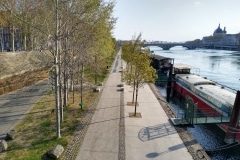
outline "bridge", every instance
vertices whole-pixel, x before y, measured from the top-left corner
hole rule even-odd
[[[154,42],[145,42],[144,45],[144,47],[152,46],[156,46],[160,47],[164,50],[168,50],[173,47],[178,46],[186,47],[188,49],[195,49],[199,46],[195,44],[191,44],[183,42],[184,43],[178,42],[168,42],[164,43]]]
[[[237,51],[235,50],[240,50],[240,45],[223,44],[213,43],[203,43],[205,44],[199,43],[194,43],[178,42],[145,42],[144,45],[144,47],[152,46],[156,46],[160,47],[164,50],[168,50],[173,47],[178,46],[186,47],[188,49],[205,48],[203,49],[213,49],[228,50],[232,50]]]

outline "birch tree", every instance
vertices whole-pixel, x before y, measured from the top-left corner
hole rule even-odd
[[[115,23],[115,20],[112,15],[114,4],[113,2],[106,2],[102,0],[43,0],[1,0],[0,4],[5,11],[10,11],[11,18],[13,17],[17,20],[22,32],[24,48],[36,51],[38,55],[43,57],[43,61],[50,61],[52,65],[51,70],[52,75],[54,75],[56,107],[55,106],[56,118],[57,137],[61,138],[60,129],[60,121],[64,121],[63,108],[67,106],[68,89],[68,81],[71,77],[72,85],[74,81],[73,78],[77,72],[81,73],[81,83],[83,80],[83,69],[76,67],[80,64],[81,66],[86,65],[91,66],[95,61],[93,54],[98,56],[97,63],[100,67],[101,60],[104,59],[112,54],[114,50],[114,43],[112,38],[111,31]],[[48,56],[50,52],[52,56]],[[63,96],[63,103],[61,100]]]

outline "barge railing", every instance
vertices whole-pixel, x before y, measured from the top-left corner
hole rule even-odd
[[[230,122],[230,117],[231,116],[228,116],[232,114],[224,112],[223,111],[219,112],[219,111],[213,108],[211,109],[202,108],[198,108],[197,104],[194,104],[194,103],[191,97],[187,96],[185,102],[185,112],[184,116],[176,118],[172,118],[171,121],[172,121],[174,125],[181,125],[188,124],[192,125],[197,124],[213,124]]]

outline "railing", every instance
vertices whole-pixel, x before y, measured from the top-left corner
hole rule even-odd
[[[214,123],[218,123],[229,122],[230,120],[230,110],[229,113],[228,113],[221,111],[220,111],[215,108],[198,108],[197,104],[194,104],[192,98],[187,96],[186,99],[185,107],[185,111],[184,120],[185,118],[187,122],[191,124],[199,124]]]

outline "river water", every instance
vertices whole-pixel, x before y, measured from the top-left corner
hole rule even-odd
[[[150,47],[150,50],[154,52],[154,54],[159,55],[166,57],[174,58],[174,63],[182,63],[187,64],[200,69],[199,75],[223,85],[234,89],[231,91],[235,92],[240,89],[240,52],[236,51],[216,50],[208,50],[204,49],[188,50],[182,47],[174,47],[169,50],[163,50],[158,47]],[[214,124],[209,125],[195,125],[192,127],[187,128],[194,136],[198,142],[203,148],[208,149],[213,149],[225,145],[224,141],[225,133],[221,130]],[[227,149],[208,153],[212,160],[240,160],[240,145]],[[184,111],[174,99],[169,102],[173,108],[178,115],[182,116]],[[159,91],[165,96],[165,92],[164,88],[159,87]]]

